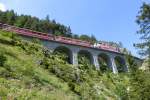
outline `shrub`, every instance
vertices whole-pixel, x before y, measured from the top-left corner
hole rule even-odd
[[[4,55],[5,54],[0,53],[0,66],[4,66],[5,63],[7,59],[6,58]]]
[[[11,37],[12,41],[11,39],[12,45],[14,45],[14,46],[19,44],[20,40],[17,35],[18,34],[12,33]]]
[[[32,43],[39,44],[40,44],[40,40],[36,38],[33,38],[32,41]]]

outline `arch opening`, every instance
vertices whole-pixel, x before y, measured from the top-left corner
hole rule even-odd
[[[82,50],[78,52],[78,64],[88,64],[92,65],[93,63],[93,59],[92,55],[89,51],[83,50]]]
[[[70,49],[66,47],[62,46],[60,46],[56,48],[53,53],[59,55],[63,61],[68,62],[66,63],[72,64],[71,57],[72,59],[71,55],[72,57],[72,53]]]
[[[110,67],[110,59],[108,55],[104,53],[102,53],[98,55],[98,61],[100,66],[100,70],[103,71],[101,72],[111,70]]]
[[[125,61],[122,57],[116,56],[115,58],[115,62],[118,72],[125,72],[126,70],[126,65]]]

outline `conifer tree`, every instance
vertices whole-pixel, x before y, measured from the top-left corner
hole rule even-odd
[[[130,86],[129,95],[130,99],[135,100],[149,100],[150,98],[149,93],[150,95],[150,72],[149,70],[145,71],[137,69],[137,68],[134,63],[134,62],[131,58],[130,56],[129,59],[130,63],[132,66],[130,72]],[[140,39],[144,41],[141,43],[135,44],[137,45],[134,45],[140,49],[142,50],[139,53],[143,56],[145,56],[149,58],[150,60],[150,4],[148,4],[144,3],[141,8],[138,16],[137,17],[137,23],[140,27],[139,31],[137,33],[141,35]],[[150,63],[149,65],[148,68],[150,65]]]
[[[136,44],[135,46],[141,49],[139,53],[144,56],[147,56],[150,60],[150,4],[148,4],[144,3],[141,8],[137,17],[137,20],[136,21],[140,28],[137,32],[137,34],[140,34],[141,36],[140,38],[143,42],[144,40],[144,42]]]

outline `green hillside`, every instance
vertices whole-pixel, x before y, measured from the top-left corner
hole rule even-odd
[[[136,33],[140,35],[140,43],[135,43],[134,46],[139,49],[139,54],[143,56],[143,57],[147,57],[141,67],[139,68],[132,55],[125,49],[125,57],[128,65],[129,71],[127,72],[122,72],[117,74],[113,74],[111,70],[106,70],[105,62],[102,61],[102,65],[100,70],[96,70],[94,66],[89,64],[89,60],[85,57],[79,55],[79,65],[75,66],[68,64],[66,60],[68,59],[67,55],[59,52],[53,53],[43,47],[39,39],[34,39],[31,41],[24,40],[19,36],[17,34],[0,30],[0,100],[150,100],[150,4],[143,3],[138,14],[136,18],[136,23],[138,24],[139,28]],[[98,41],[94,36],[81,35],[73,34],[69,26],[62,25],[54,20],[50,20],[48,15],[45,19],[41,19],[27,15],[20,15],[16,14],[13,10],[4,12],[0,11],[0,23],[4,23],[17,26],[18,27],[25,28],[42,32],[50,33],[54,35],[63,36],[88,41],[94,43]],[[114,44],[113,41],[109,43]]]
[[[63,62],[63,57],[59,55],[55,55],[47,51],[38,43],[26,41],[21,40],[19,37],[14,34],[2,31],[0,31],[0,53],[1,57],[6,58],[5,62],[0,68],[0,97],[5,100],[7,98],[20,100],[25,99],[30,100],[58,100],[62,99],[63,100],[93,99],[114,99],[126,97],[126,84],[128,84],[128,77],[125,75],[115,75],[111,73],[105,73],[103,74],[95,70],[92,66],[86,65],[82,65],[78,66],[78,68],[68,64],[64,61]]]

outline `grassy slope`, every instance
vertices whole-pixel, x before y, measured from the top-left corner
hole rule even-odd
[[[33,98],[36,100],[44,100],[49,98],[59,100],[68,100],[72,98],[76,99],[77,96],[74,96],[75,94],[69,90],[68,84],[62,81],[62,80],[58,78],[54,75],[50,74],[48,71],[43,69],[39,67],[37,63],[38,59],[42,56],[41,52],[37,52],[36,55],[34,54],[27,55],[27,53],[19,47],[17,46],[13,46],[8,44],[2,43],[0,43],[0,52],[4,52],[6,55],[8,60],[7,61],[4,67],[0,67],[0,97],[6,98],[7,97],[13,98],[15,97],[19,100],[24,98],[29,99]],[[3,40],[10,41],[10,37],[9,39],[8,36],[4,36],[8,34],[5,32],[0,31],[0,40]],[[35,81],[40,81],[39,83]]]
[[[75,84],[74,90],[75,92],[70,88],[69,82],[65,79],[61,78],[61,75],[60,76],[50,72],[40,66],[38,61],[43,58],[44,54],[43,56],[41,49],[35,52],[28,52],[32,48],[26,48],[29,50],[24,50],[18,46],[14,46],[9,43],[11,43],[11,39],[9,35],[11,33],[0,31],[0,52],[3,52],[7,58],[7,61],[3,67],[1,65],[0,70],[0,96],[4,99],[8,98],[12,99],[16,98],[19,100],[25,99],[36,100],[76,100],[80,98],[81,99],[109,99],[114,100],[122,97],[125,96],[126,88],[127,83],[128,85],[128,78],[127,76],[119,75],[115,75],[111,73],[102,74],[100,75],[95,71],[88,72],[83,70],[80,70],[80,76],[84,81],[78,84]],[[27,43],[26,47],[32,47],[32,45],[36,45],[36,47],[41,48],[41,45],[31,43]],[[65,68],[66,64],[62,63],[61,63],[57,66],[61,66]],[[72,74],[67,68],[63,70],[67,71],[66,72],[62,74],[62,75],[68,73],[69,72]],[[53,60],[50,61],[53,63]],[[72,67],[74,66],[68,65]],[[67,77],[70,78],[70,76]]]

